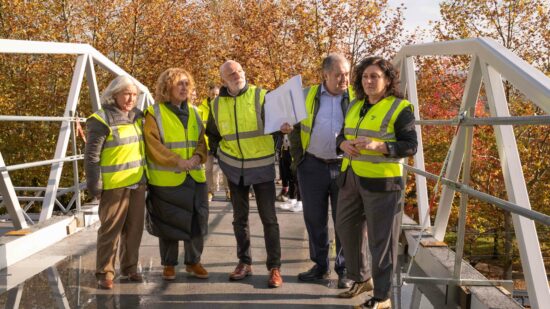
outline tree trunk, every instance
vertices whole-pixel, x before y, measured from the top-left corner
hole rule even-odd
[[[499,229],[498,227],[495,227],[493,231],[493,254],[492,259],[498,259],[498,255],[499,255],[498,249]]]
[[[513,250],[513,234],[514,230],[512,224],[511,212],[505,212],[504,216],[505,220],[504,221],[505,232],[504,255],[504,265],[503,269],[504,273],[504,280],[512,280],[512,274],[513,256],[512,258]]]

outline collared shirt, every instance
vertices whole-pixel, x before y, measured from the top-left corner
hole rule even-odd
[[[344,122],[344,117],[341,105],[343,94],[334,96],[327,91],[322,84],[319,105],[319,110],[315,118],[315,122],[313,125],[313,129],[307,151],[317,157],[324,159],[337,159],[336,144],[336,138],[342,129]]]

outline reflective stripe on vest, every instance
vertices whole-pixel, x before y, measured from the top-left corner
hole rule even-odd
[[[242,139],[247,138],[251,138],[264,136],[264,129],[263,122],[261,118],[261,106],[260,98],[262,89],[259,87],[255,87],[254,94],[254,106],[255,110],[260,112],[256,112],[256,117],[257,129],[253,131],[238,132],[238,137],[236,133],[232,134],[227,134],[223,135],[220,131],[221,136],[227,141],[235,141],[239,136]],[[219,114],[219,95],[214,102],[214,116],[216,120],[220,118],[218,116]]]
[[[141,127],[141,118],[134,123],[130,124],[110,125],[107,115],[105,110],[100,110],[89,117],[96,119],[101,122],[109,128],[109,134],[104,142],[100,157],[100,169],[102,177],[102,184],[104,190],[126,187],[137,183],[142,179],[145,168],[144,146]]]
[[[171,103],[158,103],[151,106],[147,109],[147,113],[151,113],[154,117],[158,128],[161,141],[166,148],[170,149],[170,151],[179,155],[182,159],[187,160],[191,158],[194,154],[202,128],[202,124],[199,114],[194,106],[188,105],[189,113],[186,130],[177,115],[170,110],[166,105]],[[197,182],[204,183],[206,180],[204,165],[200,164],[187,172],[182,172],[176,167],[163,166],[153,161],[148,156],[147,160],[149,181],[152,185],[170,187],[179,185],[184,182],[188,174]]]
[[[275,157],[271,155],[265,158],[251,159],[245,160],[234,158],[226,154],[222,150],[219,153],[219,159],[225,163],[233,167],[238,168],[254,168],[261,167],[274,164],[275,162]]]
[[[210,107],[208,101],[208,99],[204,99],[201,104],[201,105],[197,107],[203,126],[205,129],[208,121],[210,111]],[[204,137],[207,148],[207,150],[210,150],[209,145],[208,138],[205,133]]]
[[[219,144],[219,150],[218,152],[220,160],[227,164],[236,168],[252,168],[266,166],[274,163],[274,142],[272,136],[264,134],[264,126],[261,117],[261,111],[266,91],[258,87],[250,85],[246,92],[236,97],[217,97],[214,101],[212,107],[212,114],[217,127],[222,139]]]
[[[378,102],[369,109],[366,115],[360,118],[360,111],[365,103],[363,99],[359,101],[355,100],[351,104],[345,119],[344,130],[345,136],[347,140],[352,140],[360,136],[368,137],[376,141],[388,142],[396,140],[395,136],[394,125],[396,119],[401,111],[408,106],[412,106],[408,101],[390,96]],[[355,174],[361,177],[372,178],[386,178],[401,177],[403,174],[403,168],[401,163],[404,162],[404,158],[390,158],[378,152],[367,150],[361,150],[358,157],[351,158],[347,155],[342,162],[342,171],[345,171],[350,164]]]
[[[305,103],[306,107],[306,110],[308,117],[300,122],[300,135],[302,147],[304,154],[309,145],[314,118],[314,114],[316,99],[319,95],[320,87],[319,85],[315,85],[304,89],[304,96],[306,99]]]

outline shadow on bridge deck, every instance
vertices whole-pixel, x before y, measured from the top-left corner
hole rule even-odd
[[[268,273],[265,266],[265,253],[262,228],[255,206],[251,207],[250,221],[254,275],[240,282],[228,282],[228,275],[236,264],[236,246],[233,234],[231,204],[216,198],[211,204],[209,232],[202,258],[203,263],[211,275],[207,280],[188,277],[184,271],[181,241],[180,244],[180,263],[176,280],[168,283],[161,278],[162,269],[158,249],[158,240],[145,231],[140,250],[140,263],[145,279],[144,283],[133,283],[117,278],[113,291],[97,290],[95,276],[95,246],[97,225],[75,234],[41,252],[0,271],[0,304],[7,308],[134,308],[139,307],[162,308],[304,308],[315,306],[330,308],[349,308],[362,302],[371,295],[362,295],[352,299],[339,299],[336,295],[343,290],[336,289],[336,274],[332,274],[329,280],[313,284],[299,283],[296,275],[310,267],[307,237],[302,214],[278,210],[278,216],[281,234],[283,287],[276,289],[267,288]],[[444,296],[434,287],[426,286],[405,285],[394,288],[393,308],[446,308]]]

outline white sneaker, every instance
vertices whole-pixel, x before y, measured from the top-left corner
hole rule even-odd
[[[293,212],[302,212],[303,210],[303,206],[302,201],[297,201],[295,205],[291,208],[289,210]]]
[[[279,206],[281,210],[289,210],[293,209],[296,204],[297,204],[297,200],[295,199],[291,199],[286,203],[284,203]]]

